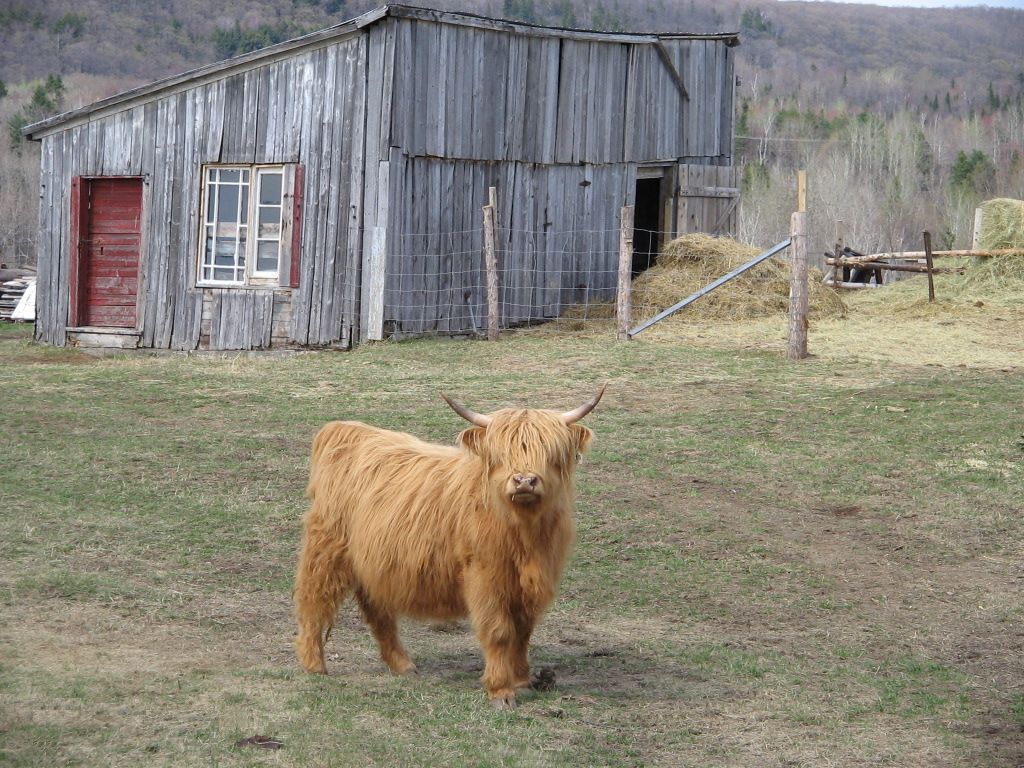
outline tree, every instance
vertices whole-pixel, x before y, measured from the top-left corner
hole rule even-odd
[[[995,175],[995,167],[987,155],[980,150],[975,150],[969,154],[961,150],[958,154],[951,171],[950,184],[954,191],[963,195],[978,196],[983,196],[989,192],[992,180]]]
[[[29,103],[8,120],[8,132],[12,149],[19,149],[25,140],[21,132],[25,126],[42,119],[60,110],[63,106],[65,86],[60,75],[52,74],[47,77],[45,81],[34,88],[32,97]]]

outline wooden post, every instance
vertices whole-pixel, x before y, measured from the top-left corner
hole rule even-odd
[[[787,358],[794,360],[807,358],[808,308],[808,264],[806,224],[806,212],[798,211],[793,214],[791,220],[791,237],[792,241],[791,262],[791,275]]]
[[[927,270],[928,284],[929,302],[935,302],[935,294],[933,276],[934,269],[933,264],[932,245],[930,232],[924,230],[923,234],[925,257]]]
[[[835,240],[833,258],[837,260],[842,258],[844,245],[844,222],[838,219],[835,223]],[[833,265],[831,273],[831,280],[834,285],[838,285],[842,281],[841,278],[846,278],[841,266]]]
[[[618,282],[616,311],[617,321],[617,339],[622,340],[628,340],[631,323],[631,290],[634,226],[634,206],[623,206],[620,212],[620,246],[618,270]]]
[[[807,179],[806,170],[799,170],[797,180],[797,212],[806,212],[807,184]]]
[[[981,233],[983,225],[983,210],[980,206],[975,209],[974,224],[971,251],[977,251],[981,249]],[[973,266],[978,266],[982,261],[980,257],[973,257],[972,262]]]
[[[499,314],[497,261],[495,249],[496,235],[495,230],[496,188],[492,186],[489,190],[489,203],[483,208],[484,230],[484,250],[487,280],[487,295],[488,309],[487,336],[489,341],[497,341],[499,334]]]

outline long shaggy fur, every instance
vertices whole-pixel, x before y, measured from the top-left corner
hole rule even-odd
[[[456,448],[431,444],[411,436],[352,422],[331,422],[321,429],[313,443],[308,495],[312,505],[305,518],[303,543],[295,583],[298,658],[308,671],[325,673],[324,644],[341,602],[353,595],[380,646],[383,661],[397,674],[416,670],[398,638],[396,619],[401,616],[445,621],[469,615],[485,655],[484,688],[497,706],[514,706],[516,689],[529,685],[528,645],[532,631],[554,597],[574,536],[573,480],[576,461],[589,445],[592,432],[579,424],[565,425],[554,411],[509,409],[494,413],[490,425],[464,430]],[[537,476],[539,499],[525,504],[512,501],[513,477],[525,473]]]

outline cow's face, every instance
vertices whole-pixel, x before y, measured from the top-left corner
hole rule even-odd
[[[597,405],[604,392],[603,386],[595,397],[582,406],[566,413],[544,410],[522,409],[505,409],[490,415],[476,414],[448,397],[442,396],[456,412],[476,426],[463,432],[459,439],[463,447],[480,457],[487,468],[490,496],[523,511],[535,510],[547,500],[571,489],[571,481],[575,466],[590,445],[592,431],[577,423]]]
[[[491,495],[525,511],[541,505],[546,498],[560,494],[570,484],[576,463],[589,446],[592,436],[591,430],[579,424],[566,424],[557,412],[541,410],[503,410],[493,413],[491,423],[484,427],[477,426],[464,431],[460,437],[461,444],[483,460],[487,468]]]

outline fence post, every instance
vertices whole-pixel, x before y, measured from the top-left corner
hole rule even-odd
[[[923,236],[928,286],[929,302],[935,302],[935,293],[933,275],[934,266],[933,259],[931,236],[930,231],[924,231],[921,236]]]
[[[496,188],[492,186],[489,190],[488,204],[483,207],[484,235],[484,250],[487,281],[487,301],[488,305],[487,336],[489,341],[497,341],[499,334],[499,311],[497,262],[495,248],[496,237],[495,230]]]
[[[983,225],[984,211],[979,205],[975,211],[974,224],[971,251],[977,251],[981,249],[981,243],[980,243]],[[981,257],[975,256],[972,259],[972,266],[979,266],[983,260]]]
[[[806,212],[799,211],[792,214],[791,221],[792,250],[791,255],[791,280],[789,302],[789,319],[787,357],[793,360],[807,358],[808,306],[808,264],[807,253]]]
[[[845,244],[845,229],[843,220],[836,220],[835,225],[835,234],[834,257],[837,261],[842,258]],[[833,265],[831,275],[832,284],[837,288],[843,277],[843,268],[838,265]],[[828,282],[828,278],[826,278],[826,285]]]
[[[623,206],[620,212],[620,245],[618,269],[618,281],[616,310],[617,322],[617,339],[622,340],[628,340],[631,323],[631,281],[633,250],[634,206]]]

